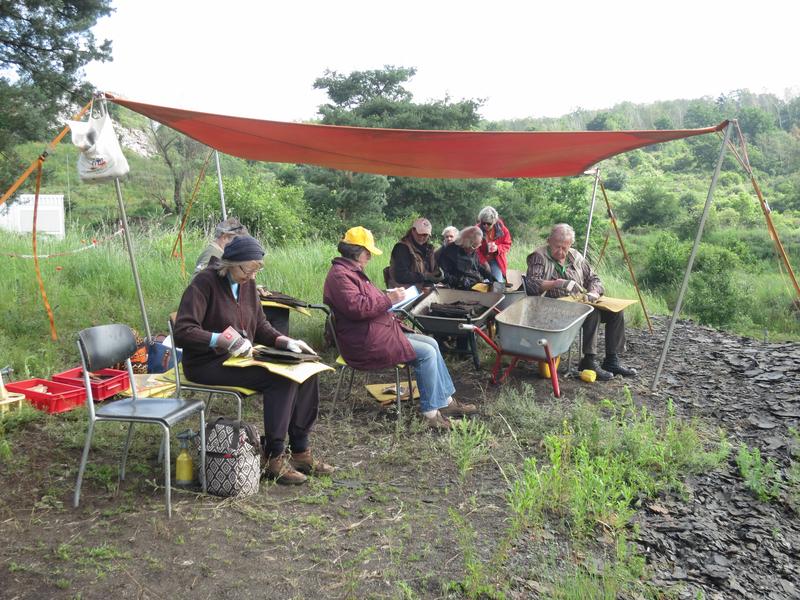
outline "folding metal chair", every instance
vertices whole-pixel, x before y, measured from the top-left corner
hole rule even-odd
[[[85,443],[79,468],[73,502],[73,506],[77,508],[79,504],[82,481],[92,441],[95,423],[101,421],[127,422],[129,425],[120,465],[120,480],[124,480],[127,457],[135,423],[158,425],[163,431],[165,494],[167,516],[171,518],[171,479],[170,434],[173,425],[199,412],[200,430],[200,475],[203,493],[206,491],[205,470],[205,426],[204,403],[199,400],[185,400],[177,398],[139,398],[130,358],[137,350],[136,339],[131,329],[125,324],[109,324],[84,329],[78,333],[78,346],[81,359],[84,384],[86,391],[89,420]],[[107,368],[124,360],[130,380],[132,397],[104,403],[95,407],[90,382],[90,372]],[[173,365],[178,365],[173,352]]]
[[[358,369],[348,365],[341,354],[335,332],[335,318],[331,309],[325,305],[315,305],[314,307],[324,311],[327,315],[326,322],[326,326],[330,332],[338,356],[336,362],[340,367],[339,374],[333,400],[334,407],[339,397],[343,380],[348,369],[350,370],[350,375],[347,394],[345,398],[349,397],[352,392],[352,388],[355,372],[360,371],[366,373],[374,372],[374,370]],[[400,371],[405,368],[408,384],[408,390],[409,398],[413,400],[413,391],[411,369],[410,364],[399,364],[394,366],[395,374],[395,382],[396,402],[398,418],[401,416],[401,402],[403,396],[400,381]]]
[[[200,392],[204,392],[208,394],[207,413],[210,412],[211,403],[213,394],[217,394],[231,397],[235,399],[237,403],[237,419],[242,420],[242,404],[244,398],[259,394],[257,390],[247,388],[230,386],[202,384],[189,381],[185,378],[181,371],[180,366],[176,366],[175,370],[176,396],[182,398],[182,390],[187,390]],[[173,322],[175,315],[174,313],[168,321],[169,332],[173,345],[176,345],[173,328]]]

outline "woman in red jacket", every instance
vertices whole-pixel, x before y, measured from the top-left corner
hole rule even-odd
[[[507,255],[512,243],[511,235],[495,208],[486,205],[480,212],[478,216],[478,225],[483,232],[483,241],[477,251],[480,261],[490,268],[494,280],[498,282],[505,282],[507,270]]]
[[[476,413],[478,408],[472,404],[463,404],[452,398],[455,388],[436,342],[433,338],[405,331],[400,322],[390,310],[391,306],[403,298],[403,289],[389,289],[385,294],[374,286],[363,270],[372,257],[383,253],[375,245],[372,232],[360,226],[349,229],[338,246],[341,257],[334,258],[324,285],[323,300],[333,310],[338,346],[343,358],[351,367],[368,370],[388,368],[400,363],[410,363],[415,367],[421,410],[429,426],[435,429],[450,429],[449,417]]]

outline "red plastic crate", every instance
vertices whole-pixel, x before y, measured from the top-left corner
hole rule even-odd
[[[126,370],[110,369],[103,369],[90,373],[90,385],[94,401],[100,401],[113,396],[125,390],[130,387],[129,377]],[[78,386],[84,388],[82,367],[77,367],[67,371],[53,375],[53,381]],[[91,379],[93,375],[96,379]]]
[[[5,384],[6,390],[21,393],[38,409],[51,413],[58,413],[68,411],[84,403],[86,399],[86,393],[84,387],[78,387],[73,385],[37,378]],[[47,386],[47,392],[36,391],[31,389],[39,385]]]

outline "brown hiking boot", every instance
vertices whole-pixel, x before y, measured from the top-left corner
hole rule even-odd
[[[304,474],[313,476],[324,475],[330,475],[335,471],[335,467],[327,464],[320,460],[314,458],[310,449],[299,453],[292,453],[289,463],[294,469]]]
[[[453,397],[449,405],[439,409],[439,413],[444,417],[463,416],[475,414],[478,412],[478,407],[474,404],[461,403]]]
[[[441,411],[437,411],[433,417],[428,417],[423,415],[425,420],[428,427],[435,430],[451,430],[451,425],[450,420],[446,417],[442,416]]]
[[[275,480],[278,484],[297,485],[306,482],[307,478],[304,474],[295,469],[290,463],[288,456],[282,453],[281,455],[268,459],[264,474],[267,478]]]

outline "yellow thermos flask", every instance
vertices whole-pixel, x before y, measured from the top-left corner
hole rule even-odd
[[[194,484],[194,472],[192,456],[189,451],[189,443],[196,435],[191,429],[178,433],[177,437],[180,441],[180,450],[176,460],[175,477],[175,485],[183,487],[187,487]]]

